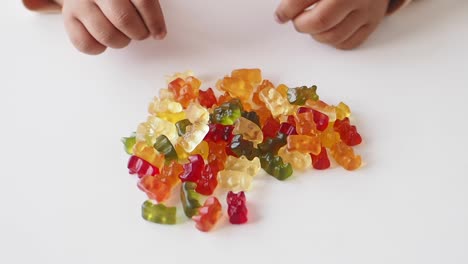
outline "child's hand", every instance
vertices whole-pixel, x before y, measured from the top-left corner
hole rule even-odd
[[[69,36],[74,46],[79,50],[88,54],[99,54],[105,51],[107,47],[119,49],[125,47],[129,44],[131,40],[143,40],[150,36],[160,40],[166,36],[166,27],[162,11],[158,0],[55,0],[63,6],[62,10],[65,26]]]
[[[340,49],[352,49],[363,43],[367,38],[376,28],[385,15],[390,0],[282,0],[275,14],[278,22],[283,23],[292,20],[295,27],[298,32],[310,34],[315,39],[320,42],[328,44]],[[309,10],[305,9],[316,3],[316,6]]]

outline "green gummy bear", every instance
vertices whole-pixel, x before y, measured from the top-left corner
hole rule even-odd
[[[142,205],[142,217],[146,220],[154,223],[171,225],[176,224],[176,207],[166,207],[165,205],[161,204],[155,204],[149,200],[146,200]]]
[[[231,151],[237,155],[238,157],[245,156],[248,160],[252,160],[254,158],[259,155],[259,150],[255,148],[254,147],[253,142],[246,140],[244,140],[242,135],[235,135],[232,139],[230,145]]]
[[[281,157],[277,156],[272,153],[266,153],[260,157],[261,165],[262,168],[269,174],[277,179],[282,181],[287,179],[288,178],[293,175],[293,169],[290,163],[284,163]]]
[[[170,141],[165,135],[160,135],[156,140],[153,146],[157,151],[165,156],[165,162],[168,163],[173,160],[178,160],[178,156],[176,151],[174,147]]]
[[[192,125],[192,124],[188,119],[184,119],[175,123],[175,124],[177,131],[178,135],[181,136],[185,135],[187,126]]]
[[[214,109],[212,117],[212,122],[217,123],[224,125],[233,125],[236,120],[241,117],[242,107],[241,102],[237,99],[233,99],[229,101],[222,104],[218,107]]]
[[[180,194],[181,201],[183,206],[184,212],[187,217],[191,219],[192,217],[198,213],[198,207],[199,209],[202,205],[200,202],[201,195],[195,191],[197,184],[193,182],[187,182],[189,181],[182,183]]]
[[[319,97],[316,92],[317,88],[315,85],[310,87],[305,86],[294,88],[289,88],[287,93],[288,101],[292,104],[299,105],[303,105],[307,102],[306,101],[310,99],[315,101],[319,100]]]
[[[132,155],[133,155],[133,150],[134,146],[136,143],[136,134],[137,133],[133,132],[130,137],[123,137],[121,140],[121,141],[124,145],[124,148],[127,154]]]
[[[271,153],[275,155],[277,154],[280,148],[287,144],[287,137],[286,135],[282,133],[278,133],[276,137],[272,138],[268,138],[262,143],[258,144],[258,146],[259,150],[263,153]]]

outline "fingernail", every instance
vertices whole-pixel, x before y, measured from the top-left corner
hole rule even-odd
[[[275,20],[277,23],[282,24],[286,23],[286,21],[277,13],[275,13],[274,16]]]
[[[164,39],[167,34],[166,30],[162,29],[158,31],[160,33],[156,33],[153,37],[155,38],[153,39],[160,40]]]

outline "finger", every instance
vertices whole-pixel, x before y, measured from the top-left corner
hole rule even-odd
[[[336,48],[346,50],[354,49],[355,48],[362,44],[370,35],[376,28],[377,27],[376,23],[375,25],[365,24],[367,25],[364,25],[360,28],[349,38],[341,43],[335,45]]]
[[[347,15],[353,11],[353,1],[320,1],[315,7],[302,13],[294,19],[294,25],[297,31],[302,33],[315,34],[323,32],[328,30],[335,26],[343,20]]]
[[[112,25],[112,24],[104,15],[101,11],[98,6],[93,4],[88,6],[87,6],[82,15],[78,17],[90,34],[100,43],[108,47],[115,48],[121,48],[125,47],[130,43],[130,39]]]
[[[329,44],[334,45],[341,43],[351,37],[365,22],[365,17],[361,13],[357,11],[353,11],[342,21],[337,25],[327,31],[312,35],[314,39],[320,42]]]
[[[81,22],[75,18],[65,19],[65,27],[71,41],[74,46],[80,51],[87,54],[91,55],[95,55],[100,54],[106,50],[106,47],[95,40],[93,36],[89,33]]]
[[[153,37],[156,39],[163,39],[167,32],[163,13],[160,4],[158,0],[131,0],[133,4],[139,13],[151,35]]]
[[[314,4],[320,0],[282,0],[279,5],[275,12],[275,16],[276,20],[280,23],[285,23],[294,18],[301,13],[308,7]]]
[[[142,19],[136,9],[133,5],[129,0],[116,0],[110,1],[96,0],[97,4],[104,14],[115,27],[131,39],[138,40],[142,40],[148,37],[149,32],[144,23]]]

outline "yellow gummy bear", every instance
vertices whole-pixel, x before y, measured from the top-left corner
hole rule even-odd
[[[186,132],[183,136],[178,139],[178,144],[180,144],[183,149],[188,153],[192,152],[203,140],[209,130],[209,126],[206,124],[198,123],[198,122],[188,126],[187,125]]]
[[[140,124],[137,129],[136,134],[137,141],[145,141],[147,145],[152,146],[155,142],[157,137],[161,135],[165,135],[171,142],[173,144],[177,141],[178,135],[176,128],[174,124],[170,122],[155,116],[149,116],[146,122]]]
[[[284,146],[279,149],[278,154],[283,160],[284,163],[290,163],[294,170],[305,170],[312,166],[312,160],[310,155],[306,153],[302,153],[297,151],[289,151],[287,150],[287,146]]]
[[[269,89],[264,89],[259,93],[259,97],[261,101],[265,103],[265,105],[270,111],[273,117],[277,117],[281,115],[288,115],[288,114],[290,110],[290,105],[286,98],[284,97],[277,91],[273,88],[267,88]]]
[[[238,70],[233,70],[231,73],[231,77],[238,78],[250,83],[254,85],[259,85],[262,81],[262,77],[261,70],[259,69],[236,69]]]
[[[350,116],[351,115],[351,111],[349,107],[349,106],[342,102],[340,102],[336,107],[335,105],[336,118],[340,120],[342,120],[345,118]]]
[[[193,103],[190,103],[185,112],[186,114],[186,118],[193,124],[198,122],[199,123],[206,124],[208,123],[210,118],[210,114],[208,110],[204,107],[202,107],[199,103],[195,102],[191,102]]]
[[[217,86],[219,90],[228,92],[230,96],[235,98],[239,98],[241,102],[250,100],[251,95],[253,92],[253,86],[249,83],[245,82],[243,79],[232,77],[225,77],[225,78],[219,81],[218,80]]]
[[[263,142],[263,133],[260,127],[256,124],[248,119],[244,118],[245,117],[241,117],[235,121],[233,133],[236,134],[241,134],[243,137],[243,139],[248,140],[253,142],[255,147],[259,143]]]
[[[198,154],[202,156],[204,160],[208,160],[209,150],[209,145],[206,141],[202,141],[190,154],[191,155],[196,155]]]
[[[148,162],[154,166],[161,169],[164,165],[164,155],[157,153],[156,149],[152,146],[148,146],[145,142],[141,141],[139,141],[134,145],[133,152],[134,155]]]
[[[228,156],[225,163],[225,169],[218,173],[218,182],[221,187],[232,191],[234,192],[245,191],[250,190],[254,175],[256,176],[261,167],[260,159],[256,156],[251,162],[244,156],[237,158],[232,156]]]

